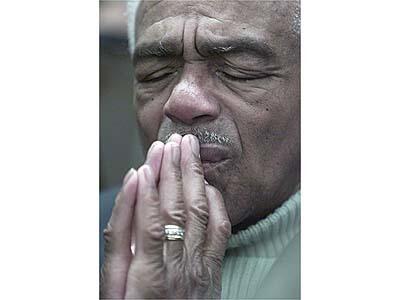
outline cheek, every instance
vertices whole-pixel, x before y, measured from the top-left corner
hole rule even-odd
[[[164,106],[168,99],[171,92],[171,88],[170,85],[164,88],[143,88],[138,85],[136,91],[135,100],[137,111],[137,118],[142,135],[144,140],[142,141],[147,145],[156,140],[157,140],[158,132],[164,116],[163,111]]]
[[[268,115],[260,116],[255,119],[253,114],[253,118],[246,119],[244,124],[242,124],[241,134],[243,147],[243,158],[246,165],[250,167],[249,169],[250,173],[252,169],[254,172],[258,167],[262,165],[262,161],[267,157],[268,157],[267,153],[271,151],[268,148],[268,141],[270,137],[270,119]]]
[[[294,86],[283,85],[276,89],[257,94],[253,93],[254,98],[251,101],[252,105],[249,105],[250,101],[241,103],[241,110],[235,109],[241,113],[235,115],[235,117],[242,141],[243,149],[243,164],[249,166],[249,171],[266,176],[273,176],[273,174],[265,174],[267,168],[271,173],[275,173],[279,167],[283,162],[283,156],[289,155],[288,150],[297,148],[299,137],[300,127],[299,129],[300,111],[299,90],[295,90]]]
[[[147,104],[137,106],[137,118],[139,126],[143,136],[143,142],[147,145],[156,140],[159,127],[161,123],[163,114],[162,111],[163,105],[159,103],[155,99],[150,102],[145,103]]]

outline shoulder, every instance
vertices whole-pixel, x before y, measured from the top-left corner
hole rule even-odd
[[[284,298],[289,299],[300,299],[300,274],[301,276],[300,267],[300,233],[298,233],[283,251],[274,264],[270,271],[263,287],[258,294],[269,299],[280,299]]]

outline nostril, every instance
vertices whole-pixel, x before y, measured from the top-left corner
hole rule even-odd
[[[197,123],[210,121],[218,117],[219,113],[219,107],[211,107],[211,105],[207,103],[206,105],[199,105],[199,103],[189,103],[182,102],[171,105],[171,103],[167,104],[164,109],[164,115],[176,123],[181,123],[189,125],[192,125],[193,123]]]
[[[211,115],[199,115],[201,116],[197,116],[193,118],[193,123],[202,123],[206,122],[211,121],[216,118]]]
[[[193,124],[197,118],[202,117],[199,115],[195,114],[195,113],[194,109],[189,106],[181,105],[177,105],[175,106],[171,106],[167,108],[164,112],[166,116],[176,123],[181,123],[189,125]]]
[[[165,113],[166,116],[172,121],[177,124],[185,124],[192,125],[187,122],[184,122],[184,121],[174,116],[173,114]]]

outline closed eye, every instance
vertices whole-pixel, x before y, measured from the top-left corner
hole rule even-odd
[[[176,70],[175,72],[169,72],[160,74],[156,74],[159,72],[156,72],[147,76],[142,79],[139,80],[139,82],[158,82],[163,80],[167,78],[172,75],[176,74]]]
[[[244,77],[234,76],[229,74],[225,72],[221,72],[221,75],[230,80],[239,81],[245,81],[253,79],[248,77]]]
[[[260,79],[268,77],[270,75],[263,74],[260,76],[245,75],[243,76],[233,75],[226,72],[220,71],[218,71],[217,74],[219,77],[223,77],[229,80],[233,81],[246,82],[248,81]]]

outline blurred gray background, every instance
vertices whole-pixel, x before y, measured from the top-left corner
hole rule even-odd
[[[126,1],[100,1],[100,187],[101,191],[120,185],[124,175],[131,166],[136,168],[143,163],[143,155],[137,129],[134,107],[132,102],[133,88],[133,71],[131,62],[129,57],[126,24]]]

